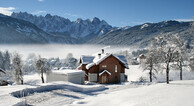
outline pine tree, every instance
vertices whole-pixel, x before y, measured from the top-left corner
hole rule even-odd
[[[4,70],[5,70],[4,63],[4,58],[2,52],[0,50],[0,68]]]
[[[11,59],[10,61],[10,55],[8,51],[7,50],[4,54],[4,67],[6,70],[10,70],[11,62],[10,63]]]

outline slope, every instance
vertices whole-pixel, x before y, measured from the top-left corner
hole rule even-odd
[[[0,43],[3,44],[27,44],[50,43],[65,43],[70,44],[79,42],[77,40],[77,39],[67,36],[64,36],[49,34],[39,28],[35,25],[27,21],[22,20],[14,18],[0,14]]]
[[[183,38],[191,43],[193,43],[194,41],[194,23],[192,22],[187,22],[169,21],[162,21],[164,22],[154,23],[147,23],[129,28],[125,30],[120,29],[112,30],[106,34],[89,41],[88,43],[91,44],[96,44],[115,45],[134,45],[142,47],[146,47],[154,37],[163,35],[168,34],[177,34],[182,38]]]

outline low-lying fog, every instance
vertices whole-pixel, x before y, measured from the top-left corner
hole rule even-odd
[[[79,58],[82,55],[90,55],[101,52],[102,47],[103,48],[105,49],[105,53],[114,53],[118,52],[122,50],[128,50],[131,48],[128,46],[113,46],[95,45],[65,45],[51,44],[49,45],[0,45],[0,51],[3,51],[8,50],[10,52],[17,52],[22,55],[23,58],[25,58],[31,53],[35,53],[37,55],[41,55],[41,57],[49,58],[50,57],[54,57],[65,58],[68,53],[72,53],[75,58]]]

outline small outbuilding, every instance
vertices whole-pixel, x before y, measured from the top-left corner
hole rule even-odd
[[[71,82],[77,84],[84,84],[85,72],[81,70],[54,70],[52,71],[47,73],[46,78],[47,84],[48,82],[59,81],[64,81]]]

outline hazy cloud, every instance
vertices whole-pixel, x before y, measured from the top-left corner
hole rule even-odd
[[[138,21],[134,22],[130,22],[135,25],[140,25],[146,23],[153,23],[150,21]]]
[[[31,14],[37,15],[42,14],[48,12],[46,11],[39,10],[34,12]]]
[[[39,2],[43,2],[45,0],[38,0]]]
[[[79,15],[68,13],[63,14],[66,16],[76,17],[80,16]]]
[[[0,7],[0,13],[2,13],[2,14],[10,16],[12,13],[14,9],[15,11],[15,8],[13,7]]]
[[[177,21],[183,22],[194,21],[194,19],[174,19]]]

